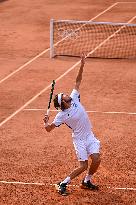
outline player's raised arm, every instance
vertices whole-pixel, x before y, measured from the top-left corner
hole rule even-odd
[[[82,54],[81,59],[81,64],[76,78],[75,89],[78,90],[79,90],[80,85],[81,83],[83,70],[85,62],[85,56],[86,55]]]

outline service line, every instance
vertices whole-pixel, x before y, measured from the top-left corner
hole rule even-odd
[[[119,114],[132,115],[136,115],[136,112],[127,112],[113,111],[101,111],[92,110],[88,111],[85,112],[89,113],[93,113],[108,114]],[[40,108],[25,108],[24,111],[46,111],[46,109]],[[56,110],[49,110],[52,112],[59,112]]]

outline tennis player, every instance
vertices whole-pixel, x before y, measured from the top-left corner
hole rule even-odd
[[[57,184],[57,188],[58,192],[62,195],[67,195],[68,193],[66,189],[68,184],[70,183],[70,181],[82,173],[87,169],[87,173],[85,177],[82,181],[81,188],[86,189],[94,190],[98,190],[98,186],[92,183],[92,177],[93,175],[97,170],[100,164],[100,155],[99,151],[100,147],[100,142],[95,136],[92,131],[92,126],[88,116],[84,108],[80,102],[80,98],[79,89],[81,83],[83,70],[85,62],[85,57],[83,54],[81,57],[81,65],[76,78],[75,86],[70,96],[63,94],[65,93],[60,93],[55,96],[54,101],[54,106],[55,108],[60,110],[56,116],[51,124],[48,123],[49,118],[46,114],[44,120],[44,125],[47,132],[51,132],[54,128],[58,127],[62,124],[66,124],[66,125],[73,130],[72,137],[74,146],[79,163],[79,167],[72,171],[64,180]],[[91,158],[91,164],[88,168],[88,159]]]

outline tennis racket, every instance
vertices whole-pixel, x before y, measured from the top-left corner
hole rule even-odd
[[[49,99],[47,111],[47,115],[49,115],[51,102],[52,100],[53,93],[55,85],[55,80],[53,80],[52,85],[52,86]]]

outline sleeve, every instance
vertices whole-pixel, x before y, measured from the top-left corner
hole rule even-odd
[[[63,124],[62,116],[61,116],[59,112],[54,119],[52,123],[55,124],[56,127],[58,127],[62,124]]]
[[[75,89],[73,89],[73,90],[70,95],[70,96],[72,99],[77,101],[80,102],[80,93]]]

